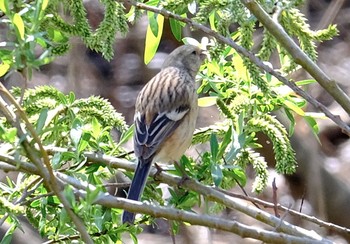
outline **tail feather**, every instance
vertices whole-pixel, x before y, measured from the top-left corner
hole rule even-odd
[[[143,192],[152,163],[152,159],[147,159],[145,160],[140,158],[137,166],[135,172],[128,194],[127,199],[139,201]],[[127,211],[124,211],[122,217],[122,223],[127,223],[134,224],[135,214]]]

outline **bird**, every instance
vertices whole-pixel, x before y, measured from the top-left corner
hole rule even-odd
[[[143,192],[152,163],[158,162],[165,163],[177,162],[190,145],[198,114],[198,103],[197,86],[195,80],[201,65],[206,57],[205,52],[198,46],[186,44],[177,48],[168,55],[163,64],[161,69],[143,88],[138,95],[135,106],[134,125],[134,153],[137,158],[137,166],[128,192],[127,199],[139,201]],[[135,213],[124,211],[122,215],[122,223],[133,224],[135,220]]]

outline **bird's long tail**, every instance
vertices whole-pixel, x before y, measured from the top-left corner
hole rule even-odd
[[[152,162],[152,158],[148,159],[144,159],[140,158],[139,159],[135,172],[128,194],[127,199],[139,201],[143,192],[151,166]],[[128,223],[133,224],[135,217],[135,213],[127,212],[129,211],[124,211],[122,217],[122,223]]]

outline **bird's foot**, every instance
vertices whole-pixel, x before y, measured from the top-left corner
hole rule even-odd
[[[164,171],[156,162],[154,165],[157,170],[157,171],[154,175],[153,177],[155,181],[156,179],[157,181],[157,178],[160,174],[163,170]]]
[[[186,172],[184,168],[182,168],[182,167],[179,163],[175,161],[175,163],[177,166],[177,167],[181,172],[182,176],[180,180],[177,184],[178,188],[181,188],[183,184],[187,181],[191,179]]]

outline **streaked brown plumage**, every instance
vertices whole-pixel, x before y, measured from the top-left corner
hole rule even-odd
[[[135,155],[138,159],[138,164],[135,173],[128,195],[128,199],[139,200],[144,188],[146,181],[152,162],[161,162],[166,163],[178,160],[189,146],[195,127],[198,111],[195,77],[205,57],[200,48],[192,45],[183,45],[172,52],[165,61],[160,72],[148,82],[139,94],[136,102],[134,123],[135,121],[134,147]],[[123,223],[133,223],[135,214],[130,212],[124,211],[122,219]]]

